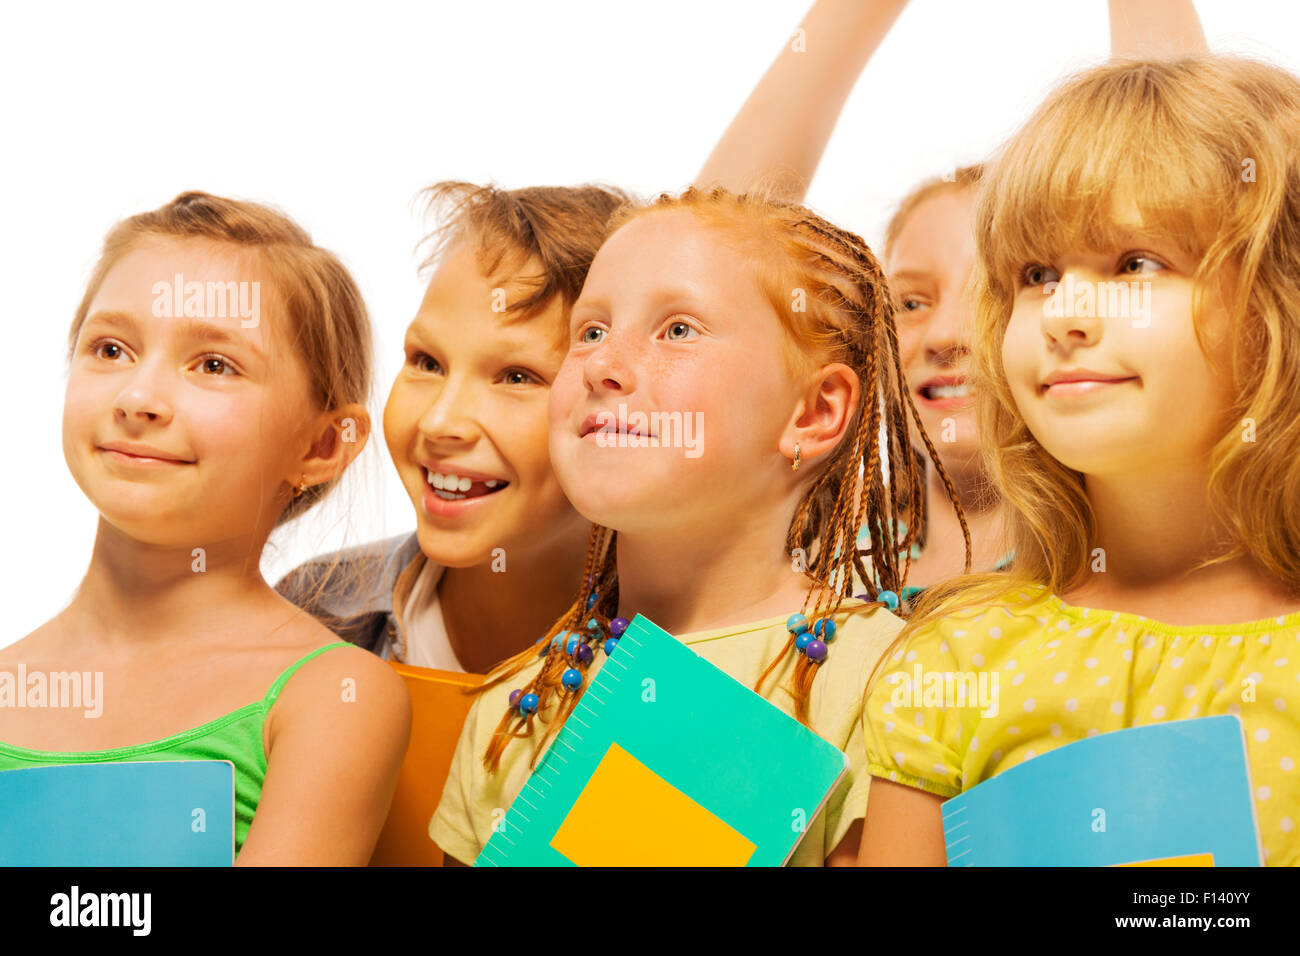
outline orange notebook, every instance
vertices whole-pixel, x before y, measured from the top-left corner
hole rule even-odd
[[[428,825],[439,802],[463,722],[476,697],[464,691],[483,682],[484,675],[459,673],[413,666],[390,661],[390,665],[405,679],[412,703],[412,727],[408,750],[401,768],[390,812],[371,859],[370,866],[442,866],[443,854],[428,836]]]

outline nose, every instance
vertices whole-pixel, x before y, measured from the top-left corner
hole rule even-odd
[[[162,424],[171,421],[173,410],[168,397],[169,390],[165,380],[167,375],[159,363],[145,361],[137,364],[126,373],[126,379],[114,400],[114,416],[120,423],[128,425],[144,423]]]
[[[471,442],[480,437],[481,432],[476,419],[469,411],[475,405],[474,385],[466,376],[453,374],[439,387],[432,403],[418,421],[417,426],[421,439],[430,444]]]
[[[1097,278],[1092,272],[1081,269],[1071,269],[1064,272],[1058,282],[1044,285],[1041,325],[1043,334],[1049,346],[1069,351],[1077,347],[1094,345],[1100,339],[1102,327],[1096,306]]]
[[[970,352],[971,316],[971,303],[968,296],[949,296],[939,302],[923,326],[923,345],[927,362],[939,366],[956,366],[966,359]]]
[[[624,393],[635,388],[636,348],[621,336],[610,330],[601,342],[594,347],[587,356],[583,366],[584,381],[588,390],[594,393]]]

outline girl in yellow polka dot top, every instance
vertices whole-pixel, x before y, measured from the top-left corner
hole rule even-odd
[[[1202,56],[1170,62],[1127,61],[1094,69],[1065,82],[1005,146],[987,176],[978,214],[979,290],[975,352],[980,422],[989,469],[1011,509],[1007,530],[1016,558],[1007,574],[966,575],[931,587],[873,677],[865,714],[871,790],[859,862],[944,864],[941,803],[1010,767],[1085,737],[1158,721],[1234,713],[1243,723],[1263,855],[1269,865],[1300,865],[1300,563],[1300,186],[1300,80],[1276,67],[1240,58]],[[922,693],[928,673],[952,675],[973,693],[947,701]]]

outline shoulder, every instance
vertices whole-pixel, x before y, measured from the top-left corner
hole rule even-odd
[[[325,637],[299,655],[296,667],[284,682],[268,714],[268,740],[273,741],[278,733],[286,731],[298,732],[305,728],[336,739],[348,728],[379,734],[409,730],[411,707],[409,694],[401,677],[389,664],[367,651],[351,645],[341,645],[322,627]]]

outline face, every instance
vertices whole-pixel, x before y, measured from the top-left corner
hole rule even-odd
[[[250,534],[268,534],[299,478],[294,462],[310,447],[318,413],[312,406],[307,371],[283,346],[279,311],[250,261],[219,245],[200,240],[154,241],[127,253],[111,268],[93,299],[73,351],[63,417],[63,451],[73,477],[107,522],[140,541],[187,548]],[[258,307],[255,324],[232,310],[206,317],[208,296],[189,298],[193,290],[229,289],[231,283],[258,283]]]
[[[1060,462],[1087,475],[1117,475],[1143,470],[1204,466],[1210,448],[1223,435],[1232,390],[1226,375],[1213,367],[1197,342],[1192,316],[1194,262],[1169,243],[1142,233],[1136,226],[1112,250],[1065,255],[1057,262],[1026,264],[1002,347],[1003,362],[1017,406],[1036,439]],[[1229,321],[1222,297],[1208,296],[1202,320],[1209,354],[1221,354],[1229,334]]]
[[[643,214],[618,230],[600,249],[572,315],[570,349],[550,395],[551,453],[559,478],[577,508],[594,521],[624,532],[677,529],[697,535],[708,529],[733,526],[737,515],[768,507],[791,469],[778,444],[795,407],[797,391],[779,351],[785,339],[779,318],[760,290],[751,260],[684,209]]]
[[[979,448],[973,393],[966,381],[970,357],[974,304],[970,293],[976,255],[973,226],[974,197],[969,189],[946,189],[918,204],[909,214],[890,251],[888,280],[900,303],[897,322],[904,375],[926,431],[946,465],[950,462],[955,466],[977,459]]]
[[[463,244],[449,251],[432,277],[423,302],[405,337],[405,362],[394,383],[385,409],[384,426],[389,451],[416,510],[419,542],[425,554],[440,564],[463,568],[492,560],[494,548],[505,548],[508,554],[544,547],[589,527],[566,500],[552,469],[547,446],[547,397],[564,355],[559,340],[567,316],[559,299],[535,317],[521,321],[494,309],[522,290],[513,282],[492,281],[479,272],[473,247]]]

